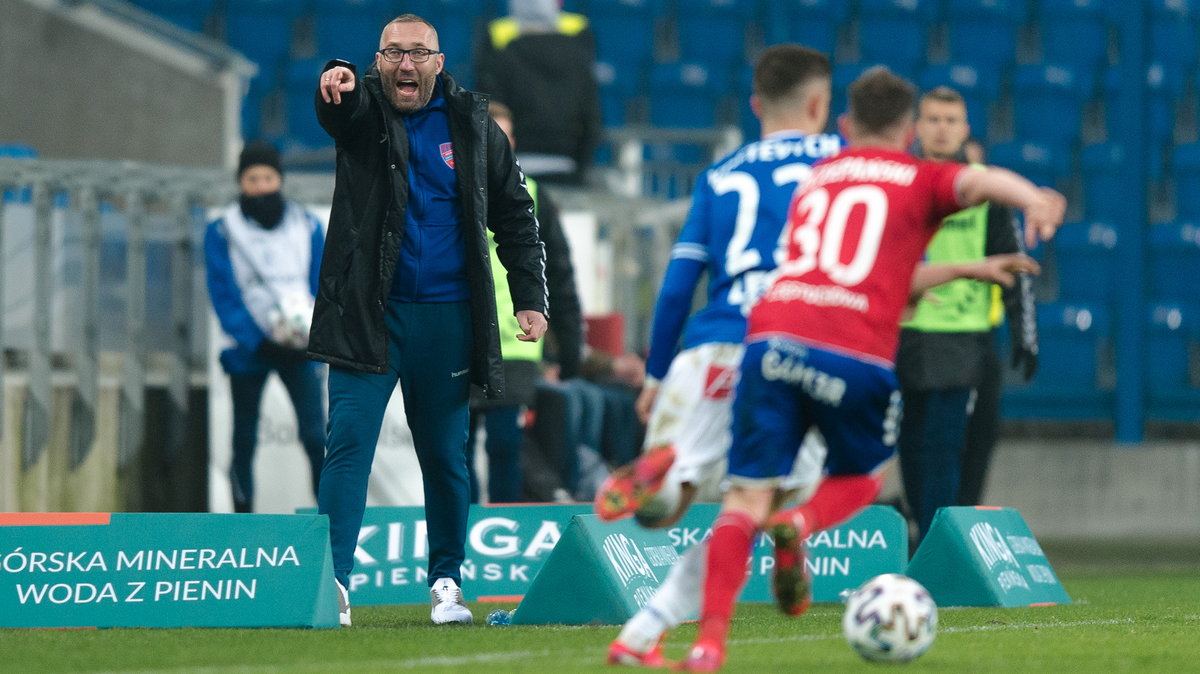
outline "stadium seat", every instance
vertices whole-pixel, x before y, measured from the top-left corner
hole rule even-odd
[[[650,124],[661,127],[710,128],[718,124],[717,110],[720,106],[722,94],[729,89],[728,71],[699,63],[687,62],[655,63],[650,72],[649,102]]]
[[[726,0],[675,0],[679,53],[681,60],[702,63],[709,63],[716,67],[726,69],[737,67],[746,62],[746,44],[745,39],[754,16],[754,4],[745,2],[730,2]]]
[[[652,59],[656,43],[656,25],[666,12],[667,6],[665,0],[588,0],[586,13],[596,39],[598,58],[615,65],[619,72],[629,69],[640,69]]]
[[[1039,328],[1039,368],[1032,383],[1009,381],[1003,397],[1003,409],[1005,418],[1070,419],[1111,419],[1115,384],[1115,370],[1111,318],[1107,307],[1080,303],[1049,303],[1037,307],[1037,321]]]
[[[1094,78],[1069,66],[1054,64],[1018,66],[1014,75],[1013,118],[1015,138],[1022,140],[1029,140],[1054,144],[1073,144],[1078,142],[1081,134],[1084,104],[1091,97]]]
[[[314,96],[317,78],[327,59],[319,57],[293,60],[288,66],[285,111],[287,127],[288,145],[285,150],[309,150],[333,146],[333,141],[316,120],[314,106]]]
[[[473,84],[474,70],[474,52],[480,40],[484,39],[485,23],[478,18],[485,15],[489,6],[487,0],[411,0],[403,4],[403,11],[414,13],[427,19],[437,28],[439,36],[439,48],[445,55],[446,68],[460,85],[469,87]],[[399,14],[394,9],[394,5],[385,2],[385,21],[395,17],[390,14]],[[502,10],[506,3],[498,3]]]
[[[967,109],[968,120],[974,136],[978,138],[989,138],[990,105],[1000,97],[1001,82],[998,73],[992,69],[982,69],[972,65],[963,63],[928,66],[917,81],[923,93],[939,86],[949,86],[962,95]]]
[[[1081,168],[1083,192],[1084,212],[1088,219],[1111,219],[1120,214],[1125,205],[1124,183],[1126,179],[1123,168],[1126,158],[1126,151],[1121,143],[1096,143],[1084,147],[1081,154]]]
[[[872,64],[863,63],[838,63],[833,66],[832,73],[832,96],[830,112],[829,130],[836,131],[835,127],[837,116],[846,112],[848,108],[847,95],[847,90],[850,84],[867,70]]]
[[[1037,26],[1040,39],[1042,57],[1046,62],[1068,64],[1080,70],[1090,69],[1095,70],[1107,62],[1110,43],[1105,0],[1040,0],[1037,5],[1039,11]]]
[[[1163,174],[1166,148],[1173,144],[1176,122],[1176,109],[1186,90],[1186,79],[1184,71],[1178,66],[1161,62],[1151,62],[1147,68],[1145,81],[1146,91],[1146,109],[1131,119],[1125,117],[1121,99],[1127,90],[1123,70],[1119,67],[1110,67],[1104,74],[1103,95],[1105,106],[1105,121],[1108,139],[1119,139],[1134,125],[1141,124],[1143,119],[1148,120],[1146,144],[1147,152],[1147,167],[1150,179],[1159,180]]]
[[[1193,301],[1152,300],[1148,303],[1146,333],[1146,358],[1144,374],[1147,414],[1152,419],[1171,421],[1194,421],[1200,405],[1200,305]]]
[[[599,88],[602,121],[605,126],[621,126],[631,122],[630,115],[631,103],[641,95],[644,78],[640,67],[634,70],[628,68],[624,71],[619,71],[616,65],[604,60],[597,60],[594,70]]]
[[[1175,180],[1176,206],[1176,217],[1181,219],[1200,220],[1200,142],[1176,146],[1172,154],[1171,164]]]
[[[1065,224],[1055,236],[1052,244],[1054,251],[1054,266],[1057,271],[1059,301],[1070,302],[1086,302],[1109,306],[1114,299],[1116,288],[1116,273],[1118,232],[1113,225],[1100,221]]]
[[[296,3],[285,0],[245,0],[225,4],[226,39],[229,45],[259,65],[259,72],[256,78],[263,80],[258,85],[264,90],[270,90],[278,85],[283,62],[290,54],[295,20],[303,8],[302,3]]]
[[[209,16],[212,14],[215,4],[215,0],[131,0],[134,4],[184,29],[198,33],[204,33]]]
[[[1030,142],[1010,142],[996,145],[989,150],[989,163],[1009,168],[1026,177],[1037,184],[1045,186],[1054,186],[1060,178],[1068,174],[1070,163],[1069,149],[1065,147],[1058,147]]]
[[[1003,69],[1013,62],[1016,54],[1019,28],[1028,20],[1025,0],[946,0],[946,19],[950,61],[970,63],[982,68]]]
[[[1197,18],[1190,13],[1189,1],[1184,0],[1152,0],[1152,7],[1149,45],[1152,59],[1187,69],[1196,64],[1197,54]]]
[[[316,43],[316,55],[324,59],[340,58],[355,63],[365,70],[366,65],[373,61],[384,22],[393,17],[389,16],[388,5],[384,0],[313,0],[313,21]]]
[[[834,0],[775,0],[766,4],[763,20],[764,36],[767,44],[793,42],[807,46],[833,56],[837,47],[839,30],[850,21],[852,7],[851,3]]]
[[[1200,222],[1178,220],[1152,225],[1149,229],[1149,256],[1147,265],[1148,295],[1159,299],[1177,301],[1197,301],[1200,297],[1195,281],[1200,275]]]
[[[930,0],[860,0],[857,27],[859,62],[886,65],[900,74],[912,78],[925,63],[928,41],[928,26],[935,16],[936,4]]]

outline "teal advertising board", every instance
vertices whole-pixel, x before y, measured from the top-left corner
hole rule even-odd
[[[326,515],[36,513],[0,514],[0,627],[299,627],[330,628],[339,626]]]
[[[813,581],[813,600],[819,602],[836,602],[843,590],[856,588],[868,579],[883,573],[901,573],[906,566],[908,550],[908,532],[904,518],[892,506],[869,506],[853,518],[835,528],[816,533],[806,540],[807,565]],[[741,596],[741,601],[774,602],[770,588],[770,580],[773,568],[773,541],[763,533],[755,542],[750,576]],[[678,525],[667,532],[680,553],[710,535],[711,526],[719,509],[717,504],[699,504],[692,507]]]
[[[468,600],[517,600],[524,595],[574,514],[591,513],[591,504],[575,505],[549,505],[471,506],[468,523],[465,557],[461,570],[464,592]],[[350,602],[354,606],[427,603],[429,599],[427,532],[423,506],[407,507],[371,507],[366,509],[355,553],[353,570],[349,578]]]
[[[924,585],[939,606],[990,606],[1013,607],[1072,603],[1037,541],[1018,511],[1007,507],[942,507],[936,513],[930,528],[906,570],[906,574]]]

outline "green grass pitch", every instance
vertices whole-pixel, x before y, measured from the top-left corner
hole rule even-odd
[[[354,628],[333,630],[120,629],[106,630],[0,630],[0,672],[201,672],[224,673],[293,672],[586,672],[615,671],[603,664],[605,649],[619,628],[608,626],[488,627],[482,619],[490,609],[513,605],[473,604],[477,624],[467,627],[435,627],[429,624],[427,606],[354,608]],[[995,672],[1027,674],[1037,672],[1200,672],[1200,544],[1181,546],[1141,544],[1127,545],[1061,544],[1044,546],[1074,604],[1033,608],[941,608],[938,637],[928,653],[901,668],[909,672]],[[861,672],[890,667],[863,662],[845,645],[840,632],[841,605],[817,604],[801,619],[786,619],[768,604],[742,604],[733,625],[726,671],[765,674],[787,671]],[[695,625],[683,625],[666,642],[667,656],[680,658],[695,635]]]

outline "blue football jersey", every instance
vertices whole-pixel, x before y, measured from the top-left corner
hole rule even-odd
[[[718,161],[699,177],[694,189],[690,211],[673,249],[655,310],[647,372],[657,378],[664,377],[683,333],[682,349],[713,342],[742,343],[749,309],[765,289],[769,275],[782,260],[781,240],[791,198],[810,173],[813,163],[837,153],[844,144],[836,134],[809,135],[787,130],[747,144]],[[692,296],[702,273],[708,272],[707,304],[688,320]]]

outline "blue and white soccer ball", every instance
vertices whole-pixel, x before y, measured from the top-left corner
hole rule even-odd
[[[869,580],[848,596],[843,617],[843,633],[850,646],[864,659],[875,662],[900,663],[911,661],[924,653],[934,641],[937,625],[937,607],[927,590],[917,581],[901,574],[883,574]]]

